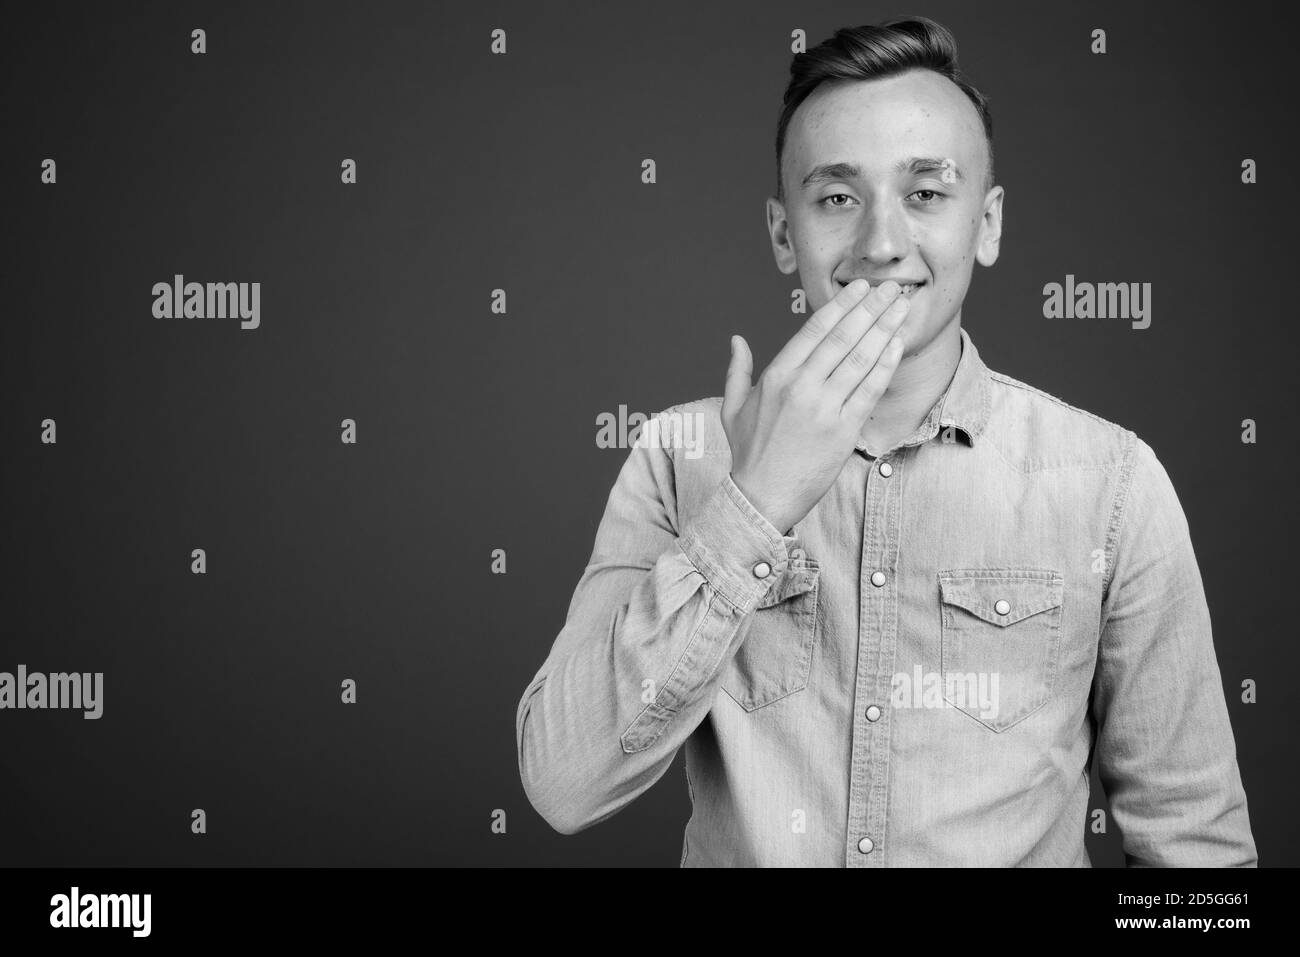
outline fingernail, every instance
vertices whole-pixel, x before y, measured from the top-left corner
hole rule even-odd
[[[886,298],[895,298],[901,290],[901,286],[894,280],[888,280],[877,288]]]

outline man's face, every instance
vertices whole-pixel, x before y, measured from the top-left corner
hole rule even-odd
[[[768,225],[778,266],[786,275],[798,271],[812,313],[854,278],[867,278],[874,288],[886,279],[919,281],[904,327],[905,357],[922,351],[959,315],[976,259],[988,267],[996,261],[1001,228],[1002,187],[985,191],[988,158],[983,130],[976,108],[954,83],[931,70],[915,70],[889,79],[824,83],[797,109],[788,126],[782,169],[785,202],[768,199]],[[910,163],[931,158],[950,162],[951,171]],[[808,175],[830,163],[856,167],[826,170],[805,184]]]

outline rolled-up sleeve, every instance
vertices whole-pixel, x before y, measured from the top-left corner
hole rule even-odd
[[[1257,866],[1257,856],[1223,686],[1214,648],[1208,606],[1185,515],[1168,475],[1148,444],[1134,436],[1119,485],[1112,521],[1111,574],[1103,602],[1092,711],[1097,728],[1096,757],[1129,866]]]
[[[543,664],[525,690],[517,710],[517,750],[522,783],[532,805],[560,833],[575,833],[615,814],[654,784],[667,770],[681,744],[702,721],[712,705],[721,668],[744,640],[746,618],[787,569],[791,538],[782,536],[748,501],[728,476],[722,479],[697,514],[682,528],[678,523],[674,461],[669,449],[634,445],[608,498],[589,562],[574,591],[564,625]]]

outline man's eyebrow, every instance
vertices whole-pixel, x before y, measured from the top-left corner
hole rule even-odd
[[[839,179],[846,180],[859,178],[861,174],[861,169],[858,165],[847,162],[835,162],[816,166],[801,180],[801,188],[806,188],[817,183]]]
[[[834,180],[848,180],[860,178],[862,170],[858,165],[850,162],[836,162],[817,165],[801,181],[801,189],[818,183]],[[914,175],[923,172],[942,171],[950,167],[946,158],[938,157],[911,157],[898,161],[893,170],[896,174],[907,173]],[[964,182],[964,176],[960,168],[954,163],[950,166],[958,179]]]
[[[906,172],[914,175],[923,172],[941,171],[951,168],[957,179],[964,182],[965,178],[959,166],[948,158],[936,157],[911,157],[896,164],[894,171],[898,173]]]

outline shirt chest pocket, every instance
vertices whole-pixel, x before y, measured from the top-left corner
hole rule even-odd
[[[1052,695],[1060,657],[1063,575],[1054,569],[952,569],[939,572],[941,608],[941,674],[943,700],[995,732],[1006,731],[1044,706]]]
[[[775,583],[741,627],[747,630],[737,653],[725,667],[720,684],[725,692],[747,711],[753,711],[804,689],[808,683],[813,651],[818,631],[819,569],[814,559],[792,559],[781,580]]]

